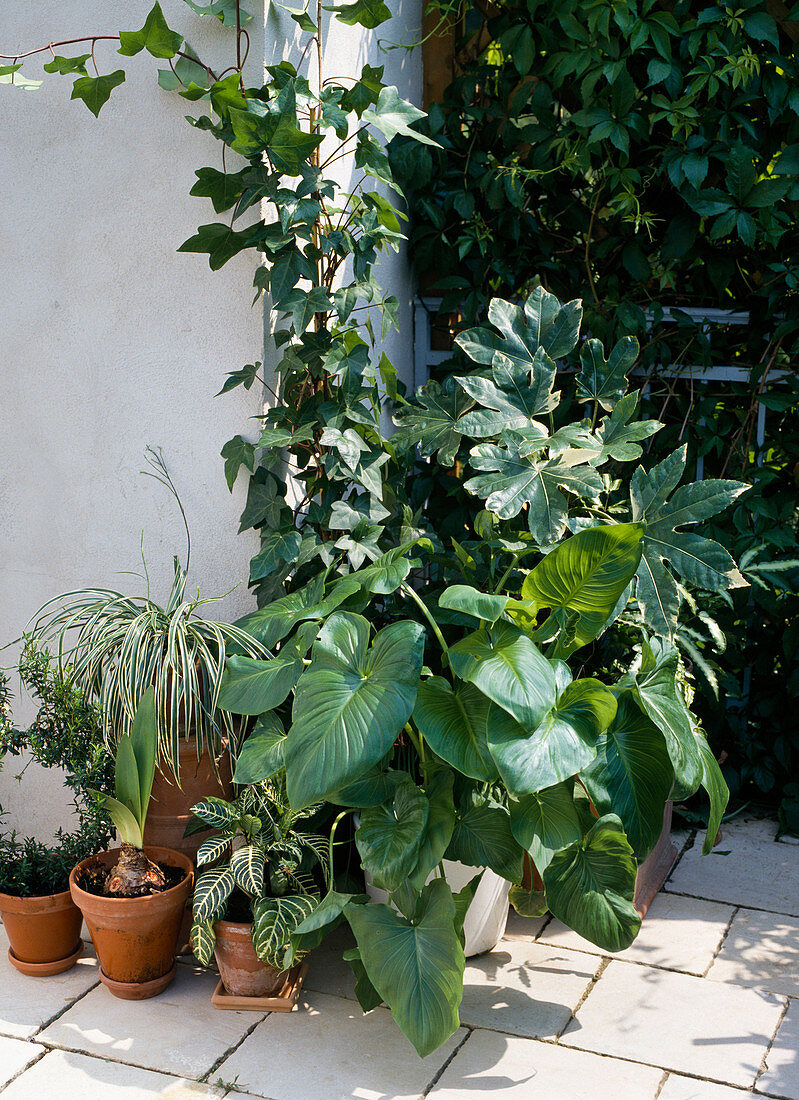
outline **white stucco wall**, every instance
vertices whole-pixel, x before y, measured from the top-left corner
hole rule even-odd
[[[185,555],[181,518],[165,490],[141,473],[145,445],[160,446],[187,511],[193,539],[189,588],[213,596],[239,585],[213,612],[232,619],[251,605],[245,582],[255,539],[236,534],[245,490],[227,493],[219,450],[236,431],[255,439],[261,393],[241,389],[215,400],[226,372],[256,359],[273,360],[263,335],[270,322],[265,303],[251,309],[254,253],[234,258],[221,272],[210,272],[205,257],[175,253],[199,223],[216,220],[209,202],[188,196],[196,168],[219,161],[218,143],[183,120],[191,105],[157,87],[155,61],[147,55],[121,59],[110,44],[97,44],[101,72],[124,67],[128,77],[95,120],[82,102],[70,102],[71,79],[37,72],[47,55],[25,62],[26,76],[46,78],[35,93],[0,86],[0,260],[3,273],[0,318],[0,647],[13,643],[39,605],[61,591],[92,585],[139,593],[142,584],[123,572],[139,569],[142,536],[154,596],[167,596],[174,554]],[[57,5],[34,1],[5,10],[0,18],[0,53],[88,33],[113,33],[142,26],[151,0],[63,0]],[[326,51],[330,75],[359,71],[364,60],[387,66],[387,77],[418,102],[422,83],[419,50],[381,52],[376,38],[411,40],[420,22],[421,0],[402,0],[398,17],[375,33],[334,23]],[[22,785],[15,783],[16,763],[10,760],[0,775],[0,803],[19,830],[45,836],[63,819],[66,802],[57,777],[29,770]],[[250,0],[252,47],[248,64],[252,81],[275,58],[299,59],[295,25],[283,11],[264,11],[262,0]],[[228,56],[234,38],[214,20],[197,18],[180,0],[161,0],[165,15],[212,64]],[[410,277],[402,255],[387,262],[380,278],[402,301],[403,334],[387,348],[405,374],[411,363]],[[28,721],[33,709],[23,698],[14,710],[18,722]],[[0,665],[13,663],[17,650],[0,649]]]

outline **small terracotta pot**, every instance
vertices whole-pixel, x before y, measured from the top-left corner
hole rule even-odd
[[[191,807],[208,795],[230,800],[233,792],[230,758],[226,751],[217,761],[218,777],[214,772],[210,753],[203,752],[198,761],[195,738],[180,739],[178,751],[180,787],[169,771],[156,770],[146,821],[144,836],[145,845],[161,846],[183,853],[194,861],[200,845],[207,835],[209,830],[184,839],[184,832],[191,818]]]
[[[0,914],[9,939],[9,961],[23,973],[42,976],[49,976],[61,973],[72,967],[80,956],[82,917],[68,890],[52,895],[33,897],[19,897],[0,893]]]
[[[287,979],[287,972],[278,970],[258,959],[252,941],[252,924],[226,921],[218,921],[214,926],[216,936],[215,955],[221,979],[226,991],[231,995],[259,997],[275,995],[283,988]]]
[[[145,999],[162,991],[174,976],[174,963],[179,934],[187,899],[193,889],[194,875],[192,861],[185,854],[166,848],[148,845],[144,852],[152,861],[184,871],[186,876],[179,884],[161,893],[139,898],[116,898],[96,895],[83,890],[77,883],[83,872],[98,862],[110,871],[119,859],[119,849],[108,851],[80,863],[70,874],[70,890],[74,901],[83,914],[99,959],[101,978],[114,995],[127,999]]]

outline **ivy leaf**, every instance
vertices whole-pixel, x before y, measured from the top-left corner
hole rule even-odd
[[[250,245],[251,230],[235,231],[228,225],[220,222],[200,226],[197,233],[182,244],[176,251],[208,254],[210,270],[218,270],[234,256]]]
[[[602,490],[602,481],[595,470],[568,464],[560,457],[543,462],[525,455],[518,442],[512,441],[506,447],[490,444],[478,444],[470,453],[471,465],[477,470],[486,472],[467,481],[464,486],[468,491],[485,499],[487,508],[502,519],[511,519],[528,505],[528,528],[539,545],[547,545],[560,537],[566,526],[569,505],[560,489],[565,489],[582,499],[595,500]]]
[[[262,580],[277,569],[281,564],[293,561],[298,553],[302,542],[302,535],[292,524],[276,530],[271,530],[262,535],[260,552],[250,561],[250,583],[254,584],[257,580]]]
[[[97,117],[102,107],[108,100],[114,88],[122,84],[126,78],[124,70],[118,70],[110,74],[97,77],[80,77],[75,80],[70,99],[82,99],[91,112]]]
[[[287,84],[278,96],[275,106],[279,113],[277,124],[268,142],[268,150],[269,156],[276,169],[291,176],[298,176],[313,152],[324,139],[323,134],[315,134],[300,130],[297,124],[296,94],[293,84]]]
[[[642,451],[639,441],[650,437],[663,427],[662,423],[656,420],[635,420],[639,399],[639,391],[634,391],[622,397],[616,404],[610,416],[602,420],[597,434],[602,446],[599,456],[590,460],[590,465],[599,466],[609,457],[617,461],[632,461],[641,457]]]
[[[382,0],[355,0],[355,2],[337,7],[326,7],[326,10],[333,12],[339,21],[349,25],[359,24],[368,29],[374,29],[392,17],[391,11]]]
[[[457,386],[447,383],[443,386],[432,379],[417,391],[415,403],[403,406],[394,413],[394,422],[399,429],[392,437],[391,444],[401,450],[416,446],[420,454],[426,456],[438,453],[438,461],[440,465],[449,467],[453,465],[461,441],[462,433],[458,426],[459,416],[473,404]]]
[[[248,173],[247,169],[234,173],[225,173],[210,167],[205,167],[195,171],[197,181],[189,192],[192,196],[211,198],[215,212],[219,213],[229,209],[235,204],[245,187],[245,178]]]
[[[148,15],[143,28],[135,32],[119,32],[120,46],[118,52],[125,56],[133,56],[145,49],[154,57],[162,59],[172,59],[183,44],[183,37],[170,29],[166,21],[159,3],[156,2]]]
[[[636,521],[644,521],[648,524],[643,540],[643,555],[638,571],[637,595],[646,623],[659,634],[671,637],[675,631],[680,599],[676,583],[664,564],[664,560],[687,582],[707,590],[717,592],[747,585],[731,556],[719,543],[696,534],[682,532],[677,528],[706,520],[724,509],[750,487],[737,481],[710,479],[676,488],[684,471],[687,447],[683,446],[647,472],[638,466],[631,480],[632,517]]]
[[[606,362],[603,343],[597,339],[589,339],[581,347],[580,356],[582,368],[576,380],[578,399],[597,402],[607,411],[611,411],[627,389],[627,374],[634,364],[639,350],[638,341],[631,335],[618,340]]]
[[[58,73],[64,75],[70,74],[87,75],[86,62],[90,59],[91,53],[71,58],[56,55],[50,62],[43,65],[44,71],[48,73]]]
[[[229,372],[221,390],[215,396],[220,396],[243,384],[246,390],[250,389],[256,380],[261,365],[260,361],[252,364],[247,364],[242,368],[236,371]]]
[[[572,351],[577,342],[582,315],[582,304],[578,299],[562,305],[559,300],[541,287],[537,287],[528,298],[523,308],[502,299],[492,299],[489,308],[489,320],[500,331],[501,337],[485,326],[462,332],[456,339],[456,343],[474,362],[492,364],[495,351],[499,351],[526,369],[530,369],[539,347],[552,359],[560,358]]]
[[[457,383],[483,408],[467,413],[461,419],[458,426],[462,433],[478,438],[500,434],[503,430],[526,429],[529,437],[530,422],[538,415],[551,412],[558,404],[558,396],[552,393],[556,370],[555,364],[543,350],[538,348],[530,364],[524,365],[501,352],[495,352],[492,361],[492,380],[476,375],[456,378]],[[534,423],[533,428],[539,429],[541,444],[547,439],[544,427]]]
[[[216,18],[225,26],[235,28],[237,24],[237,5],[236,0],[211,0],[205,6],[192,0],[183,0],[196,14],[203,16],[212,16]],[[238,4],[238,17],[240,25],[244,26],[253,20],[253,16]]]
[[[225,475],[228,486],[231,493],[239,471],[243,464],[251,473],[254,469],[254,462],[255,448],[253,444],[243,439],[242,435],[236,435],[223,446],[221,455],[225,460]]]
[[[375,106],[364,111],[362,117],[364,122],[373,124],[389,141],[399,135],[406,136],[424,144],[438,147],[438,143],[424,134],[410,128],[411,124],[425,117],[425,113],[401,98],[395,86],[386,86],[381,89]]]

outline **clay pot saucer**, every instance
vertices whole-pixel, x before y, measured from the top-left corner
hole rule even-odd
[[[40,963],[30,963],[17,958],[11,948],[8,949],[8,958],[12,965],[22,974],[33,977],[48,977],[57,975],[65,972],[74,966],[83,953],[84,947],[82,940],[77,949],[71,954],[61,959]]]

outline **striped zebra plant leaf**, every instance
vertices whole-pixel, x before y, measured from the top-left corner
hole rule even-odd
[[[194,955],[202,965],[208,966],[213,958],[216,939],[212,921],[195,921],[192,926],[190,934],[190,941]]]
[[[222,856],[228,848],[231,842],[231,838],[228,834],[215,837],[212,837],[204,841],[197,852],[196,861],[198,867],[209,864],[214,862]]]
[[[257,844],[250,844],[238,849],[233,853],[230,863],[230,869],[237,886],[250,896],[257,896],[263,891],[265,866],[265,854],[262,848]]]
[[[278,969],[283,969],[287,950],[290,944],[290,936],[299,925],[319,904],[319,898],[313,895],[292,895],[276,898],[267,897],[259,899],[253,907],[253,942],[256,953],[259,959]]]
[[[229,867],[208,869],[198,876],[194,895],[193,910],[195,923],[220,919],[224,911],[225,904],[235,885],[234,876]]]
[[[223,830],[235,824],[238,819],[238,813],[235,807],[222,799],[215,797],[207,797],[194,805],[191,812],[203,822],[210,827]]]

